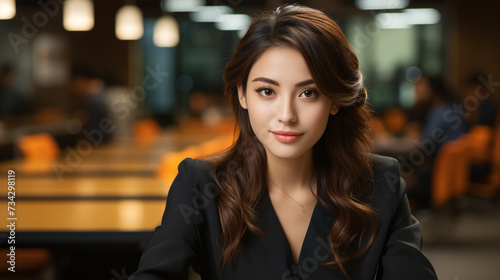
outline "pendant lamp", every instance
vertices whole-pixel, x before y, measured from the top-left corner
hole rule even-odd
[[[91,30],[94,26],[94,6],[92,0],[66,0],[63,5],[63,25],[66,30],[71,31],[87,31]]]
[[[159,47],[174,47],[178,44],[179,40],[179,30],[178,25],[175,19],[171,16],[163,16],[157,20],[154,26],[154,30],[153,39],[155,45]]]
[[[0,20],[6,20],[11,19],[15,16],[16,12],[16,9],[15,0],[0,0]]]
[[[125,5],[119,9],[116,15],[116,19],[115,32],[118,39],[123,40],[136,40],[140,39],[143,35],[144,30],[143,23],[143,18],[141,10],[137,6],[133,5]]]

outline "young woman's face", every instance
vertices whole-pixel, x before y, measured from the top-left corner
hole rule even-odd
[[[330,114],[336,114],[338,109],[326,95],[320,93],[313,80],[305,60],[299,52],[291,48],[273,47],[264,52],[252,67],[248,77],[246,92],[241,88],[238,89],[240,104],[243,108],[248,110],[251,125],[255,134],[265,148],[268,156],[272,155],[280,158],[297,159],[312,151],[312,147],[321,137],[325,131]]]

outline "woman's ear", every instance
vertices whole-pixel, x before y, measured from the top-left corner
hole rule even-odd
[[[242,85],[241,85],[237,87],[239,101],[242,108],[247,109],[246,96],[244,92],[243,91]]]
[[[332,104],[332,105],[331,109],[330,114],[333,115],[337,114],[339,109],[339,106],[335,105]]]

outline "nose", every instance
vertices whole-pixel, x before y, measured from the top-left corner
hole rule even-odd
[[[278,121],[282,123],[288,123],[286,124],[294,123],[297,121],[297,117],[296,110],[294,104],[294,103],[291,97],[284,97],[280,99],[282,100],[278,100],[278,104],[277,113]]]

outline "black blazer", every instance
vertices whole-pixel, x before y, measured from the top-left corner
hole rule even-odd
[[[260,227],[266,235],[249,235],[242,244],[242,252],[236,256],[234,265],[226,265],[222,270],[216,265],[221,252],[216,241],[220,226],[219,216],[216,204],[217,188],[212,178],[209,163],[201,160],[185,159],[179,166],[179,172],[170,189],[161,225],[157,227],[153,237],[144,251],[138,269],[129,279],[186,279],[190,265],[201,275],[202,279],[252,280],[273,279],[346,279],[336,265],[321,265],[326,261],[331,260],[332,255],[327,241],[329,233],[337,216],[319,203],[316,204],[303,244],[297,266],[294,263],[290,247],[273,208],[266,188],[260,202]],[[351,279],[394,279],[414,280],[437,279],[432,265],[421,252],[422,234],[418,221],[411,215],[405,191],[405,183],[399,174],[399,162],[393,158],[371,155],[375,177],[375,184],[363,200],[376,210],[378,216],[376,237],[368,251],[361,257],[347,264]]]

